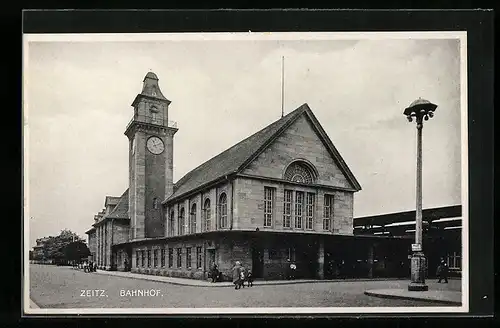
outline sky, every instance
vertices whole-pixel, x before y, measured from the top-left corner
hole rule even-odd
[[[57,234],[63,229],[69,229],[86,238],[85,231],[91,227],[94,215],[103,208],[105,195],[120,196],[128,187],[128,141],[123,131],[133,115],[132,101],[141,90],[144,77],[148,71],[156,72],[162,92],[170,101],[169,119],[177,122],[179,130],[174,137],[174,182],[195,167],[281,117],[281,62],[284,55],[285,114],[307,103],[363,188],[354,195],[354,217],[415,209],[416,132],[415,123],[409,123],[402,112],[411,102],[421,97],[438,105],[434,118],[424,123],[423,134],[423,208],[461,204],[461,135],[460,44],[458,39],[391,39],[313,40],[288,38],[284,40],[254,38],[238,40],[174,40],[110,42],[83,41],[31,42],[25,52],[24,127],[28,134],[26,149],[28,174],[30,247],[40,237]]]

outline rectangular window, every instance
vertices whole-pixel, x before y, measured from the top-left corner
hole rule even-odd
[[[303,208],[304,198],[304,193],[301,191],[296,191],[295,206],[295,222],[294,227],[297,229],[302,229]]]
[[[191,268],[192,264],[192,258],[191,251],[191,247],[187,247],[186,250],[186,268]]]
[[[153,252],[153,266],[156,267],[158,266],[158,249],[154,249]]]
[[[197,248],[196,246],[196,267],[199,269],[203,268],[202,267],[202,247],[198,246]]]
[[[182,267],[182,248],[177,248],[177,267],[180,268]]]
[[[333,199],[334,201],[333,195],[325,195],[324,198],[324,204],[323,225],[323,230],[328,231],[332,230],[331,229],[331,222],[333,215]]]
[[[136,251],[136,267],[139,267],[140,259],[140,252],[138,251]]]
[[[168,225],[169,232],[168,230],[169,236],[174,236],[174,227],[175,217],[174,210],[171,210],[169,218],[169,227]]]
[[[450,253],[447,257],[447,261],[448,267],[450,269],[460,270],[461,268],[461,257],[459,253],[455,252],[451,254]]]
[[[314,212],[315,194],[313,193],[307,193],[306,204],[306,229],[311,230],[313,230],[314,222]]]
[[[284,206],[283,227],[285,228],[291,228],[292,205],[293,191],[289,190],[285,190],[284,193]]]
[[[264,227],[272,227],[273,212],[274,202],[274,188],[268,187],[264,187]]]
[[[151,250],[147,250],[147,267],[151,267]]]
[[[145,267],[145,252],[143,249],[141,252],[141,266],[144,267]]]
[[[168,267],[171,268],[173,267],[173,248],[169,248],[168,251]]]
[[[190,225],[189,229],[191,234],[197,233],[196,232],[196,204],[194,204],[191,209],[190,218]]]
[[[160,253],[161,259],[161,267],[165,267],[165,250],[163,247],[161,250],[161,255]]]

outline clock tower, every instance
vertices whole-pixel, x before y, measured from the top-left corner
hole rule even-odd
[[[125,133],[129,140],[129,200],[130,236],[131,240],[146,238],[162,237],[165,230],[161,204],[163,200],[171,195],[173,191],[173,138],[177,130],[175,123],[168,123],[168,110],[171,102],[163,95],[159,87],[158,78],[154,73],[150,72],[144,77],[142,92],[138,94],[133,102],[134,114],[132,119],[126,128]]]

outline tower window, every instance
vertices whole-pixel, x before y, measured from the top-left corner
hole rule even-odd
[[[225,193],[222,193],[219,198],[219,222],[220,228],[227,228],[228,223],[227,220],[227,197]]]
[[[157,198],[154,198],[153,203],[153,209],[158,209],[159,207],[159,202]]]

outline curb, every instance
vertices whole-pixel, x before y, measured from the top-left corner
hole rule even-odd
[[[193,284],[188,282],[168,281],[152,279],[148,279],[147,277],[154,277],[154,275],[148,275],[144,274],[145,277],[141,276],[141,274],[137,274],[137,276],[126,276],[110,274],[105,271],[103,273],[102,269],[101,272],[94,272],[94,273],[122,278],[127,278],[148,281],[156,282],[165,283],[176,285],[194,287],[199,287],[218,288],[229,287],[234,288],[234,285],[231,283],[222,285],[218,283],[203,285]],[[295,284],[318,283],[347,282],[358,282],[381,281],[390,281],[395,279],[385,278],[378,278],[370,279],[359,279],[325,280],[319,280],[297,281],[287,281],[272,283],[264,283],[260,284],[258,281],[254,281],[253,286],[269,286],[288,285]]]
[[[366,295],[380,298],[393,299],[414,300],[427,302],[432,303],[436,303],[450,305],[462,305],[462,302],[460,302],[449,300],[429,299],[416,297],[408,296],[401,296],[382,294],[373,292],[365,291],[364,294]]]

